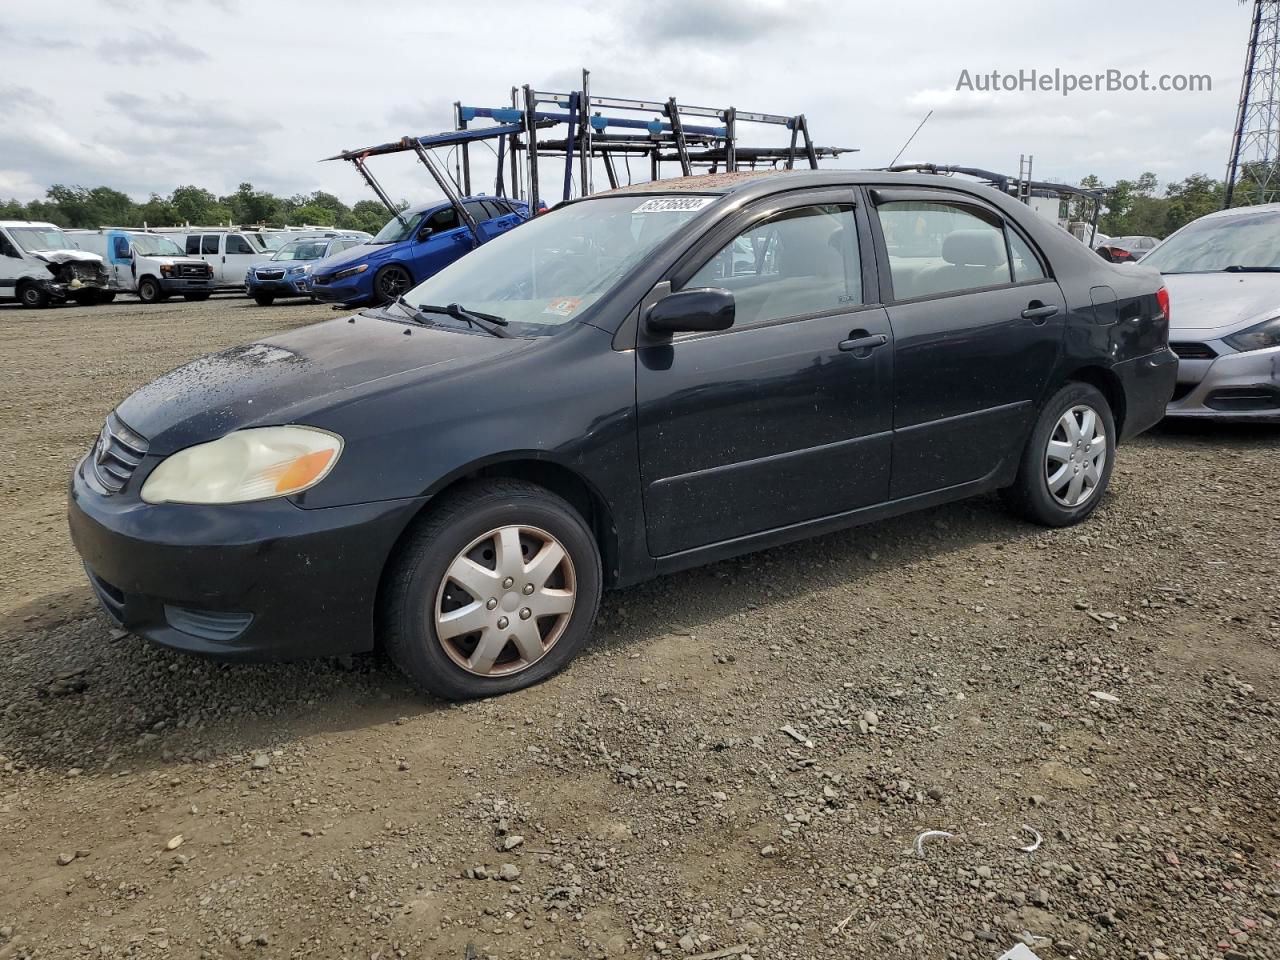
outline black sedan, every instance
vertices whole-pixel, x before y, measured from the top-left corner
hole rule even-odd
[[[1081,522],[1101,502],[1119,443],[1159,421],[1173,390],[1178,362],[1167,346],[1168,300],[1154,270],[1114,267],[1010,197],[960,180],[865,172],[724,175],[645,184],[571,203],[490,242],[388,305],[205,357],[163,376],[120,403],[71,479],[70,531],[101,602],[124,626],[162,644],[225,658],[305,657],[371,650],[377,640],[420,686],[451,699],[491,695],[533,684],[562,667],[586,644],[603,590],[752,550],[998,489],[1021,515],[1053,527]]]

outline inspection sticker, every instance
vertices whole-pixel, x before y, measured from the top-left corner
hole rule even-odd
[[[542,313],[563,317],[568,317],[577,309],[581,302],[581,297],[562,297],[551,300],[544,309]]]
[[[716,198],[707,196],[688,196],[686,197],[667,197],[655,198],[647,200],[634,209],[632,213],[688,212],[700,210],[714,202]]]

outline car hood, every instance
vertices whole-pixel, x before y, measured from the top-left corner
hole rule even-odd
[[[1280,313],[1280,273],[1234,273],[1216,272],[1209,273],[1166,274],[1163,279],[1170,296],[1170,339],[1215,339]]]
[[[399,249],[399,244],[379,244],[375,245],[361,244],[356,246],[313,262],[313,273],[323,274],[336,271],[348,266],[356,265],[367,260],[381,259],[390,255],[390,251]]]
[[[488,336],[391,322],[370,313],[340,318],[206,356],[163,375],[125,399],[116,412],[129,427],[148,439],[150,453],[165,455],[241,428],[304,422],[323,427],[323,412],[402,386],[406,379],[456,372],[529,347],[533,341]]]
[[[58,264],[69,262],[91,262],[102,263],[103,259],[100,255],[86,251],[76,250],[52,250],[35,252],[31,254],[35,258],[43,260],[49,263]]]

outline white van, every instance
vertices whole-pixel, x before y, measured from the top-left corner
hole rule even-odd
[[[71,299],[84,305],[109,301],[113,295],[109,290],[108,277],[101,257],[75,248],[72,242],[59,227],[51,223],[21,220],[0,220],[0,301],[18,299],[24,306],[36,308]]]
[[[165,233],[183,248],[186,256],[201,259],[212,268],[215,288],[244,290],[246,273],[251,266],[269,260],[272,252],[255,231],[244,231],[191,228],[184,233]]]
[[[97,230],[67,230],[67,235],[79,248],[102,256],[108,271],[111,291],[134,293],[145,303],[159,302],[174,294],[180,294],[187,300],[207,300],[215,285],[212,268],[202,260],[185,256],[171,238],[159,234],[115,228],[101,228]]]

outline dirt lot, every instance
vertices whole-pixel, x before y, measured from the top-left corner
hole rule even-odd
[[[1110,494],[1091,523],[1050,532],[1012,520],[993,497],[739,559],[609,596],[593,647],[565,673],[531,691],[463,707],[422,700],[378,657],[298,665],[222,666],[161,651],[120,632],[94,607],[64,529],[65,478],[112,406],[138,384],[194,355],[331,315],[325,308],[220,299],[201,304],[0,311],[0,656],[0,957],[515,957],[994,958],[1022,938],[1042,957],[1280,958],[1280,430],[1162,428],[1122,449]],[[955,834],[928,840],[920,857],[912,843],[927,828]]]

